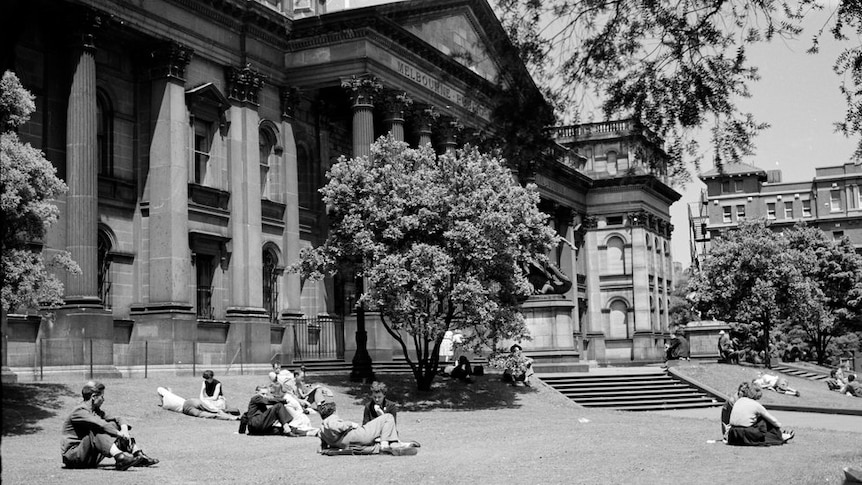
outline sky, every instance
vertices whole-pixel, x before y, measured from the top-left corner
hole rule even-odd
[[[761,79],[751,86],[751,98],[740,101],[740,106],[745,110],[753,113],[758,121],[770,123],[771,127],[756,138],[756,154],[743,161],[765,170],[778,169],[782,170],[782,182],[808,181],[814,177],[816,167],[841,165],[850,161],[856,142],[834,131],[833,123],[843,120],[846,109],[846,103],[839,90],[841,79],[832,69],[834,61],[843,48],[851,44],[847,41],[838,44],[825,32],[821,39],[821,48],[818,54],[805,53],[811,44],[811,32],[821,27],[828,16],[823,11],[810,16],[804,25],[806,32],[797,40],[780,40],[751,48],[749,55],[752,65],[758,66]],[[698,201],[700,193],[706,186],[696,179],[681,191],[684,197],[671,208],[674,231],[672,239],[673,258],[685,267],[690,265],[687,205]],[[714,168],[706,156],[700,170],[706,171]],[[833,5],[838,0],[829,0]]]
[[[847,106],[839,90],[841,78],[832,70],[833,62],[844,47],[851,45],[851,41],[835,42],[826,31],[821,37],[820,53],[811,55],[806,52],[811,45],[811,35],[824,25],[839,0],[820,0],[826,7],[823,11],[810,14],[803,25],[806,31],[795,40],[777,39],[770,43],[750,47],[748,52],[751,64],[759,67],[760,80],[751,84],[751,98],[740,100],[739,105],[745,111],[752,112],[758,121],[770,123],[771,127],[757,137],[756,154],[743,161],[766,170],[781,169],[783,183],[811,180],[815,174],[815,167],[842,165],[849,161],[855,146],[855,141],[835,132],[833,124],[843,119]],[[692,182],[683,188],[677,188],[683,197],[671,207],[672,223],[675,229],[672,238],[673,258],[685,267],[690,266],[689,233],[687,206],[699,200],[700,193],[705,187],[692,169]],[[334,0],[331,7],[352,8],[389,2],[394,0]],[[705,171],[712,169],[711,156],[705,156],[700,170]],[[700,146],[709,147],[708,137],[704,136]],[[853,40],[858,45],[862,44],[858,38]]]

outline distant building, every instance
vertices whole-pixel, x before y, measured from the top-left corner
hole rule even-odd
[[[492,100],[523,66],[511,53],[504,30],[486,0],[418,0],[352,9],[348,1],[296,0],[149,0],[143,3],[98,0],[6,1],[2,11],[16,19],[0,52],[3,69],[13,69],[36,98],[36,113],[20,131],[21,139],[44,151],[70,189],[58,202],[60,220],[41,243],[43,251],[69,250],[84,274],[64,277],[66,304],[47,318],[10,315],[3,355],[13,369],[23,373],[42,367],[79,373],[92,364],[101,375],[127,374],[151,369],[186,372],[202,364],[215,369],[324,358],[349,362],[356,348],[355,283],[341,275],[315,283],[283,270],[298,259],[300,248],[321,244],[328,232],[327,212],[318,193],[329,167],[338,157],[367,155],[372,140],[388,132],[412,145],[431,143],[441,152],[457,147],[464,130],[483,130],[493,135]],[[555,128],[556,137],[569,156],[539,164],[517,176],[538,183],[544,209],[565,243],[552,256],[564,275],[546,274],[557,283],[553,292],[534,295],[524,306],[533,339],[524,349],[549,360],[588,358],[600,362],[659,361],[667,329],[668,296],[673,284],[669,206],[681,196],[668,183],[660,140],[630,120]],[[390,360],[402,350],[370,315],[367,348],[375,361]],[[588,341],[586,355],[578,341]]]
[[[811,181],[783,182],[780,170],[767,171],[741,162],[724,165],[723,170],[713,169],[701,174],[699,178],[706,184],[706,189],[702,192],[700,201],[689,204],[691,255],[693,264],[697,264],[709,250],[711,240],[725,230],[735,228],[744,219],[765,218],[773,229],[780,231],[801,222],[820,229],[833,238],[849,237],[858,252],[862,252],[862,172],[862,164],[856,163],[816,168],[816,175]]]

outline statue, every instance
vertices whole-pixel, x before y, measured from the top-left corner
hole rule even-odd
[[[565,294],[572,286],[572,280],[552,263],[539,263],[534,260],[530,260],[528,264],[528,273],[527,277],[533,287],[533,294]]]

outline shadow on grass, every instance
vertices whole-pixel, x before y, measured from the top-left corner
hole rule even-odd
[[[74,397],[78,395],[65,385],[59,384],[2,384],[2,436],[8,436],[34,434],[40,432],[43,428],[37,424],[42,420],[56,416],[64,406],[62,397]]]
[[[522,406],[518,403],[519,395],[536,392],[535,388],[525,387],[514,387],[500,381],[500,376],[492,374],[478,377],[470,384],[440,376],[436,377],[430,391],[418,391],[412,374],[395,373],[377,374],[377,380],[385,383],[387,387],[387,397],[398,404],[401,410],[415,412],[427,411],[437,409],[448,409],[460,411],[503,409],[514,409]],[[351,382],[348,375],[320,375],[310,377],[310,382],[339,388],[355,399],[355,404],[362,405],[370,398],[370,384]]]

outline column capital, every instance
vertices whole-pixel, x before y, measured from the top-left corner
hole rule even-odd
[[[376,77],[367,74],[359,76],[352,76],[349,78],[343,78],[340,86],[349,92],[354,108],[362,105],[369,106],[373,106],[376,99],[382,90],[383,86]]]
[[[283,120],[292,120],[295,116],[296,110],[301,100],[301,96],[299,88],[293,86],[279,87],[279,94],[281,110],[281,115]]]
[[[585,229],[594,229],[598,227],[598,219],[596,216],[588,215],[584,215],[582,218],[582,227]]]
[[[190,48],[174,41],[168,41],[161,44],[150,51],[149,56],[151,61],[149,73],[151,79],[172,78],[180,81],[185,82],[184,76],[186,67],[190,61],[194,51]]]
[[[225,68],[226,81],[227,81],[226,89],[228,99],[259,106],[258,100],[260,91],[265,81],[266,77],[251,67],[251,64],[247,64],[243,67],[229,66]]]
[[[405,111],[413,104],[413,100],[406,92],[397,90],[386,89],[383,93],[383,98],[386,120],[397,119],[402,119],[403,121]]]
[[[95,10],[89,8],[75,14],[72,19],[73,27],[72,47],[80,48],[86,51],[95,52],[96,48],[95,38],[97,33],[102,27],[106,19],[104,15]]]
[[[412,115],[416,123],[417,129],[421,132],[426,130],[429,134],[437,120],[441,115],[433,105],[423,104],[413,104]]]
[[[454,145],[456,142],[456,138],[460,135],[464,128],[464,126],[457,118],[443,114],[436,119],[435,129],[440,133],[444,145]]]
[[[638,227],[648,227],[650,215],[647,211],[643,210],[638,211],[629,213],[626,215],[628,223],[633,226]]]

